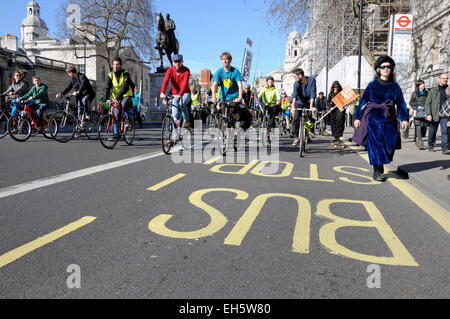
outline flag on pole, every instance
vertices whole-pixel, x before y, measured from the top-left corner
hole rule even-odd
[[[241,71],[243,82],[247,82],[248,83],[250,76],[251,64],[253,55],[252,52],[246,49],[245,48],[243,63]]]
[[[253,43],[251,39],[249,38],[247,38],[246,42],[249,46],[251,48],[252,47],[252,43]]]

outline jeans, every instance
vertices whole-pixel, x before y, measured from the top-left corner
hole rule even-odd
[[[448,119],[446,118],[440,118],[439,122],[433,122],[433,120],[430,124],[430,129],[428,139],[428,149],[433,149],[435,145],[436,136],[439,124],[441,126],[442,144],[442,151],[444,151],[448,150],[448,136],[447,123]]]
[[[91,112],[91,109],[90,104],[92,100],[89,96],[90,95],[85,95],[78,99],[77,97],[78,111],[78,118],[81,122],[83,113],[82,115],[81,109],[84,108],[84,110],[87,116],[90,116]]]
[[[180,121],[180,111],[183,117],[183,122],[185,123],[189,122],[189,113],[187,107],[191,100],[191,94],[189,93],[184,93],[182,97],[181,98],[177,100],[173,99],[172,104],[172,117],[177,120]]]
[[[37,104],[32,100],[26,102],[27,106],[36,112],[37,118],[38,119],[42,118],[44,112],[48,107],[48,105],[44,104]],[[18,108],[25,104],[25,101],[21,102],[17,100],[13,101],[13,106],[14,105],[12,109],[11,116],[12,116],[19,113]]]

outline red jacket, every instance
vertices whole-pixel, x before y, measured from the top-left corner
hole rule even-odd
[[[169,80],[171,81],[172,89],[172,95],[177,95],[181,96],[185,93],[190,93],[189,81],[190,75],[190,71],[187,67],[183,66],[177,71],[176,67],[172,65],[167,71],[165,75],[161,89],[161,93],[165,93]]]

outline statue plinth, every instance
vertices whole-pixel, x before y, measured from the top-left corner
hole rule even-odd
[[[157,73],[164,73],[164,75],[169,68],[170,67],[157,67],[156,72]]]

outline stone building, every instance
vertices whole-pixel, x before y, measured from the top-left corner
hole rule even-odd
[[[414,19],[413,24],[411,54],[410,52],[411,60],[408,66],[406,80],[404,87],[405,98],[409,101],[411,95],[415,88],[415,81],[419,79],[424,79],[427,89],[437,85],[439,74],[445,72],[450,72],[450,8],[449,1],[443,1],[431,0],[426,2],[422,1],[412,0],[412,11]]]
[[[100,56],[107,56],[97,44],[92,37],[85,34],[75,33],[72,39],[64,39],[58,40],[51,37],[46,24],[40,17],[41,9],[38,3],[33,0],[26,5],[26,16],[20,27],[21,33],[21,48],[25,51],[28,56],[33,56],[39,59],[46,59],[50,61],[59,61],[64,64],[76,65],[81,72],[85,73],[94,86],[98,98],[102,95],[110,71],[110,67],[105,59]],[[150,100],[150,68],[145,65],[132,47],[123,47],[119,53],[120,58],[124,61],[123,66],[130,74],[132,79],[139,89],[142,80],[142,95],[147,105]],[[68,82],[69,80],[66,74],[61,77],[62,82]]]

